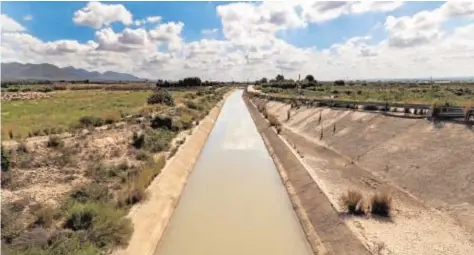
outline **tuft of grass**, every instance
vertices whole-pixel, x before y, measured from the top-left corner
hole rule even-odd
[[[361,215],[365,213],[364,210],[364,202],[363,197],[360,191],[352,190],[348,190],[345,194],[341,195],[340,200],[343,206],[344,206],[348,213],[356,215]]]
[[[111,195],[107,187],[100,185],[96,183],[92,183],[87,185],[77,188],[70,193],[69,198],[70,199],[75,202],[84,203],[92,202],[97,203],[104,203],[102,204],[108,203],[111,199]]]
[[[144,150],[138,150],[135,155],[136,160],[143,161],[147,161],[151,159],[152,157],[152,155],[148,152]]]
[[[105,122],[102,118],[93,116],[84,116],[79,119],[79,127],[87,128],[92,127],[97,127],[101,126],[105,124]]]
[[[381,216],[386,217],[390,217],[390,212],[392,208],[392,198],[390,194],[386,192],[379,192],[375,194],[371,197],[370,204],[370,210],[372,214]]]
[[[64,145],[64,143],[60,137],[58,136],[52,135],[54,136],[49,136],[49,140],[47,142],[47,147],[53,148],[57,148],[65,146]]]
[[[66,212],[64,225],[62,226],[66,229],[70,229],[74,231],[83,231],[87,234],[85,236],[88,241],[99,248],[104,248],[116,246],[122,246],[127,244],[133,230],[130,219],[124,217],[125,214],[123,210],[100,204],[94,203],[76,203]]]
[[[281,124],[276,115],[274,114],[268,114],[268,118],[267,118],[270,123],[270,126],[278,127],[282,125]]]
[[[468,102],[470,103],[467,103],[463,106],[464,118],[465,121],[468,122],[470,118],[473,113],[471,113],[471,111],[472,103]]]
[[[105,114],[101,116],[101,119],[103,119],[106,125],[107,124],[112,124],[119,121],[121,119],[121,115],[120,112],[116,111],[118,112],[110,112]]]
[[[27,147],[25,142],[21,142],[18,146],[16,150],[16,152],[25,154],[29,152],[29,151]]]
[[[46,206],[41,205],[37,210],[33,211],[33,214],[35,218],[34,224],[43,227],[48,228],[52,225],[54,216],[55,216],[56,212],[51,206],[45,205]]]
[[[146,189],[157,175],[159,174],[166,163],[166,159],[162,154],[157,161],[153,161],[146,164],[134,176],[127,181],[127,188],[122,191],[118,198],[117,205],[120,208],[129,206],[139,202],[146,198]]]

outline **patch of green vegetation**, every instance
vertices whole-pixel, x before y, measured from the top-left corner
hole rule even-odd
[[[50,94],[50,98],[31,100],[14,101],[2,102],[2,139],[6,138],[9,131],[12,130],[16,134],[26,137],[28,133],[47,128],[59,128],[66,129],[78,122],[81,117],[86,116],[100,117],[114,113],[133,113],[146,103],[146,98],[152,93],[149,91],[139,91],[135,92],[123,91],[102,91],[82,90],[80,91],[59,91]]]
[[[310,98],[330,98],[331,96],[341,100],[364,101],[386,102],[393,103],[409,103],[430,104],[434,101],[445,102],[455,105],[463,105],[474,100],[474,86],[470,84],[450,84],[434,85],[418,84],[414,85],[406,84],[381,84],[375,83],[347,85],[337,85],[327,84],[323,85],[318,83],[313,86],[298,89],[296,88],[276,86],[269,84],[260,87],[262,92],[274,95],[295,97],[300,96],[304,96]]]

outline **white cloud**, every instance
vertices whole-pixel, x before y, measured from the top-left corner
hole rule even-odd
[[[398,78],[430,76],[470,75],[474,58],[474,22],[448,30],[444,29],[444,23],[452,19],[464,19],[469,22],[474,12],[474,3],[448,2],[436,9],[399,17],[390,16],[363,35],[346,39],[325,48],[307,47],[297,47],[276,36],[277,32],[285,31],[335,19],[343,15],[363,15],[368,12],[388,12],[399,7],[401,2],[309,2],[298,0],[275,3],[270,2],[256,3],[228,3],[218,6],[216,10],[222,24],[223,40],[205,38],[186,42],[182,35],[185,24],[179,21],[156,24],[152,27],[126,28],[116,32],[109,25],[114,22],[140,26],[147,23],[162,22],[162,18],[157,16],[133,21],[132,16],[123,13],[130,13],[121,5],[100,4],[100,8],[84,8],[75,14],[78,23],[97,28],[94,41],[83,43],[73,40],[61,40],[44,42],[26,32],[25,28],[13,19],[2,14],[2,36],[1,47],[2,61],[13,61],[39,63],[48,62],[62,67],[70,65],[91,70],[128,72],[145,78],[178,79],[187,76],[198,76],[203,79],[224,80],[242,80],[266,77],[271,79],[281,72],[288,78],[297,79],[298,75],[313,74],[316,79],[328,80],[348,77],[353,79],[374,78]],[[369,34],[384,31],[378,27],[384,28],[388,37],[379,42],[374,42]],[[217,27],[201,31],[204,36],[218,32]]]
[[[20,24],[6,15],[5,14],[1,14],[1,18],[0,22],[1,30],[2,33],[7,32],[19,32],[27,30]]]
[[[444,33],[442,25],[451,18],[455,17],[472,16],[474,17],[474,2],[447,2],[438,8],[431,11],[421,11],[412,16],[408,16],[398,17],[388,16],[385,22],[385,28],[389,35],[389,44],[391,47],[402,48],[418,46],[428,44],[443,38]]]
[[[133,23],[135,26],[141,26],[147,23],[159,23],[162,19],[162,17],[160,16],[151,16],[144,19],[135,20]]]
[[[27,15],[23,17],[23,20],[27,21],[31,21],[33,18],[33,16],[31,15]]]
[[[340,17],[338,16],[353,14],[360,14],[368,12],[386,12],[394,10],[402,6],[404,2],[398,1],[360,1],[356,2],[348,1],[332,1],[328,2],[318,1],[305,1],[301,4],[302,8],[302,14],[305,19],[311,22],[319,23],[334,19]]]
[[[160,16],[149,16],[151,17],[147,17],[146,20],[149,23],[157,23],[161,21],[162,19],[162,17]]]
[[[78,24],[92,27],[98,29],[105,25],[109,25],[114,22],[121,22],[126,25],[133,24],[132,15],[123,5],[119,4],[103,4],[99,2],[89,2],[85,7],[81,9],[76,11],[73,18],[74,23]]]
[[[159,43],[167,44],[169,49],[174,50],[178,49],[181,45],[182,40],[181,35],[182,30],[185,25],[181,22],[170,22],[168,23],[160,24],[153,29],[148,32],[149,37],[153,40]]]
[[[216,28],[212,28],[214,29],[205,29],[201,30],[201,34],[205,35],[209,35],[217,33],[220,30]]]

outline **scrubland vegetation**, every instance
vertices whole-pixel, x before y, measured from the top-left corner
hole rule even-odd
[[[126,244],[133,231],[132,223],[124,217],[131,206],[147,198],[146,188],[161,171],[168,158],[172,157],[185,141],[179,134],[194,127],[224,95],[231,88],[224,86],[203,86],[193,89],[156,88],[152,91],[106,91],[102,90],[56,91],[48,98],[18,101],[2,102],[2,179],[2,254],[98,254]]]
[[[471,103],[474,99],[474,83],[457,82],[436,84],[438,83],[392,82],[385,82],[347,81],[339,80],[331,82],[324,82],[316,81],[310,74],[302,82],[296,82],[292,80],[285,80],[283,76],[279,75],[274,79],[269,81],[265,78],[256,82],[256,89],[260,89],[262,92],[275,95],[290,96],[296,97],[301,96],[312,98],[336,98],[342,100],[383,102],[397,103],[430,104],[436,101],[442,104],[456,105],[461,106]]]

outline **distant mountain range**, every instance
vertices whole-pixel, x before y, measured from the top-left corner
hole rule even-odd
[[[109,71],[101,73],[95,71],[91,72],[84,69],[78,69],[71,66],[60,68],[54,65],[45,63],[43,64],[23,64],[15,62],[10,63],[1,63],[1,79],[4,81],[27,80],[80,80],[103,81],[140,81],[145,80],[130,74]]]

